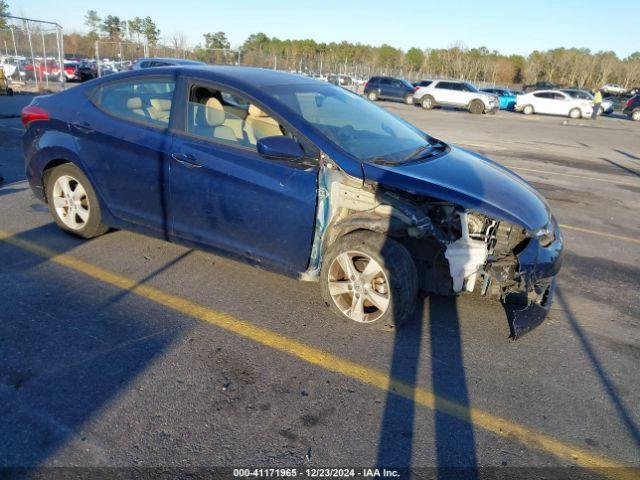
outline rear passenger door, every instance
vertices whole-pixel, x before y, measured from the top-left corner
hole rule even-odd
[[[184,80],[179,90],[180,106],[174,134],[170,172],[170,202],[171,234],[177,239],[228,253],[271,268],[289,273],[301,272],[307,268],[313,236],[317,195],[318,153],[309,148],[307,158],[296,162],[266,159],[257,154],[256,141],[266,136],[293,135],[292,130],[280,127],[281,123],[270,114],[240,93],[227,87],[198,80]]]
[[[387,98],[385,99],[391,98],[392,90],[392,81],[390,78],[382,77],[380,80],[379,84],[380,88],[380,98]]]
[[[437,103],[447,104],[451,104],[454,99],[454,93],[452,89],[452,82],[440,81],[435,86],[433,90],[434,96]]]
[[[536,113],[549,114],[554,114],[557,106],[554,100],[554,94],[551,92],[546,92],[536,92],[532,94],[536,98],[534,106]]]
[[[138,76],[102,83],[91,91],[90,98],[93,106],[86,110],[78,111],[71,130],[76,140],[84,169],[104,203],[105,215],[111,213],[118,223],[125,223],[129,226],[137,225],[158,234],[166,235],[167,219],[165,191],[168,162],[169,135],[168,130],[175,83],[173,76]]]

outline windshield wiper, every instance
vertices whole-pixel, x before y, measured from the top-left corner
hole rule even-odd
[[[445,148],[445,144],[440,141],[434,141],[436,142],[425,145],[423,145],[417,148],[409,155],[402,161],[406,162],[423,158],[426,158],[435,154],[435,151],[439,151]],[[428,150],[429,152],[427,156],[422,153]]]

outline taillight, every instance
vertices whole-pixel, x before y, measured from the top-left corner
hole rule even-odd
[[[417,92],[420,87],[421,86],[415,86],[414,88],[414,92]]]
[[[366,82],[364,85],[364,88],[367,88],[368,87],[368,83],[370,82]]]
[[[26,127],[30,122],[40,120],[49,120],[49,115],[47,111],[40,107],[33,105],[29,105],[22,109],[21,115],[21,119],[24,126]]]

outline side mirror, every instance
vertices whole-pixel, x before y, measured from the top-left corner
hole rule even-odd
[[[283,136],[272,136],[268,137],[265,137],[257,141],[257,151],[262,157],[270,159],[287,160],[291,161],[300,159],[304,154],[303,150],[297,142],[289,137]]]

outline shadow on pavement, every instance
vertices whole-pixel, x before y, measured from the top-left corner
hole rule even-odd
[[[34,468],[45,464],[58,450],[65,449],[65,458],[71,463],[91,462],[92,441],[91,418],[114,415],[107,407],[115,398],[134,389],[136,378],[191,327],[181,319],[178,323],[165,308],[137,298],[135,303],[121,297],[119,302],[100,302],[102,298],[119,294],[118,290],[75,271],[56,264],[5,241],[0,241],[0,280],[3,286],[3,300],[0,315],[0,408],[0,466]],[[19,234],[14,238],[32,241],[60,253],[68,253],[84,242],[62,233],[52,223]]]
[[[600,382],[611,403],[617,412],[618,416],[628,432],[636,446],[640,447],[640,431],[619,395],[612,381],[603,366],[591,344],[586,333],[580,326],[572,311],[566,301],[562,290],[559,287],[556,292],[556,298],[559,305],[565,312],[566,316],[573,331],[578,339]]]
[[[438,408],[443,398],[454,401],[465,407],[470,408],[462,349],[462,342],[456,296],[431,296],[426,299],[428,317],[417,319],[396,332],[390,374],[393,378],[413,385],[417,384],[424,322],[428,322],[429,327],[428,338],[430,345],[430,373],[433,392],[436,396],[435,411],[435,450],[438,478],[478,479],[476,452],[473,427],[470,423],[442,412]],[[377,465],[381,467],[389,466],[407,468],[411,466],[413,449],[417,448],[413,441],[415,405],[413,401],[388,392],[380,434],[377,458]],[[423,310],[419,308],[418,317],[422,317]],[[421,447],[433,448],[430,444]]]

